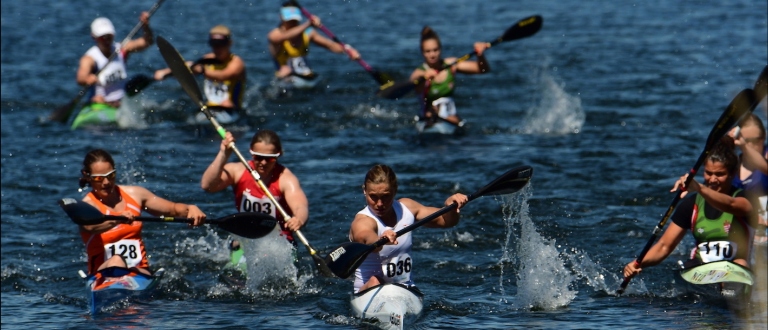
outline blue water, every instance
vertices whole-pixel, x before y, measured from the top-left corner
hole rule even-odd
[[[243,57],[248,69],[247,120],[232,127],[242,152],[254,131],[266,127],[280,133],[287,154],[280,160],[299,176],[310,201],[311,220],[302,232],[322,255],[346,240],[350,220],[365,205],[359,187],[369,166],[382,161],[396,169],[400,182],[399,195],[437,206],[455,191],[470,193],[516,165],[529,164],[536,170],[528,189],[508,198],[483,197],[465,207],[460,225],[445,231],[421,228],[414,231],[414,257],[418,259],[417,284],[426,295],[425,310],[412,328],[432,329],[741,328],[765,329],[768,312],[762,303],[750,318],[736,318],[717,301],[688,293],[671,275],[678,259],[684,259],[691,241],[687,238],[668,260],[632,281],[625,296],[614,296],[623,266],[637,255],[672,199],[669,186],[695,162],[714,122],[738,91],[751,86],[768,60],[768,6],[765,1],[694,2],[517,1],[301,1],[342,40],[353,45],[374,68],[404,79],[420,61],[417,36],[423,25],[431,25],[442,37],[444,55],[459,56],[471,51],[474,41],[494,39],[518,19],[537,13],[545,18],[542,30],[533,37],[497,45],[486,53],[493,72],[483,76],[458,76],[457,106],[468,123],[464,136],[425,138],[416,135],[411,121],[419,102],[413,97],[395,102],[374,97],[377,85],[357,63],[314,46],[309,59],[323,80],[315,90],[283,93],[269,85],[274,69],[266,50],[266,33],[277,24],[278,1],[166,1],[151,19],[155,34],[166,38],[189,60],[207,51],[206,33],[214,24],[229,24],[234,34],[234,51]],[[207,195],[199,187],[199,178],[218,150],[218,137],[205,128],[186,123],[197,109],[173,78],[150,86],[138,98],[136,117],[119,129],[77,130],[43,120],[55,107],[71,100],[80,88],[74,81],[78,60],[90,45],[89,22],[100,14],[112,18],[120,41],[137,22],[138,13],[151,7],[151,1],[26,1],[2,1],[1,155],[2,257],[2,328],[138,328],[177,329],[183,328],[344,329],[366,327],[350,315],[348,304],[352,281],[319,277],[313,273],[309,254],[300,246],[296,267],[282,241],[274,237],[249,242],[251,260],[259,260],[244,290],[228,285],[220,276],[228,258],[228,233],[212,227],[192,229],[176,224],[146,224],[144,232],[151,265],[168,270],[154,298],[93,318],[87,314],[85,286],[76,271],[85,267],[84,249],[76,228],[55,203],[63,197],[80,197],[76,186],[82,157],[92,148],[104,148],[115,154],[120,183],[142,185],[169,199],[198,204],[211,218],[234,213],[230,191]],[[129,58],[129,74],[149,74],[165,65],[156,47]]]

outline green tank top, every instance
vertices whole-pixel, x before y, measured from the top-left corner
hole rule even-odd
[[[427,94],[427,100],[431,105],[431,102],[440,98],[452,96],[454,89],[454,81],[455,79],[452,70],[448,69],[448,73],[446,79],[439,83],[433,81],[430,83],[429,90]],[[428,68],[426,64],[422,64],[418,69],[424,71]]]
[[[729,237],[729,232],[736,230],[742,230],[748,233],[748,228],[738,228],[743,226],[741,222],[737,221],[733,221],[734,217],[732,213],[722,212],[718,218],[712,219],[707,218],[705,214],[705,199],[698,193],[695,199],[696,213],[694,222],[691,227],[692,234],[698,244],[703,242],[718,241],[727,241]],[[734,198],[742,189],[737,189],[733,194]]]

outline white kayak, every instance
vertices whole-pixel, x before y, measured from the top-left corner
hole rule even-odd
[[[232,110],[218,107],[208,107],[211,114],[218,123],[222,125],[232,124],[236,122],[240,119],[240,111],[236,110]],[[193,118],[194,124],[203,125],[209,124],[210,122],[206,115],[202,112],[197,112]]]
[[[434,123],[428,124],[428,121],[423,120],[419,120],[419,117],[417,116],[415,125],[417,130],[419,134],[434,134],[451,135],[458,134],[462,133],[465,122],[461,121],[458,125],[444,120],[440,120]]]
[[[423,307],[423,294],[414,286],[409,287],[402,284],[394,284],[388,283],[372,287],[352,295],[351,300],[351,306],[354,316],[367,320],[373,319],[377,326],[383,329],[404,329],[405,323],[409,323],[416,319],[421,312]]]
[[[311,89],[315,87],[320,80],[316,74],[309,76],[301,76],[292,74],[287,77],[276,79],[274,83],[277,86],[284,89]]]

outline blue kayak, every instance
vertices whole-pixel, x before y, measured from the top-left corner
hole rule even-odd
[[[95,315],[103,309],[121,301],[136,297],[136,298],[145,297],[151,294],[164,274],[165,270],[161,268],[151,276],[148,276],[135,270],[118,267],[110,267],[99,271],[96,274],[86,277],[86,287],[89,293],[89,310],[92,315]]]

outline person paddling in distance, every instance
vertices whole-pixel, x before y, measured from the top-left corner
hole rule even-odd
[[[641,262],[633,261],[625,266],[623,272],[625,278],[633,278],[645,268],[659,264],[671,254],[682,240],[687,230],[691,232],[697,244],[691,253],[691,260],[705,263],[723,260],[729,260],[742,266],[750,268],[748,261],[751,254],[754,217],[752,206],[745,196],[745,192],[733,186],[733,179],[738,174],[739,166],[732,138],[725,135],[713,148],[707,156],[704,166],[704,184],[698,183],[694,177],[687,188],[683,186],[688,174],[681,177],[676,183],[672,190],[683,189],[691,193],[681,200],[672,217],[672,222],[666,229],[659,240],[653,245]]]
[[[90,102],[104,104],[117,108],[125,95],[124,89],[127,76],[126,65],[129,53],[143,51],[153,44],[154,40],[153,34],[149,24],[149,12],[144,12],[140,15],[143,31],[143,35],[137,39],[131,40],[122,45],[114,41],[115,29],[112,23],[108,18],[102,17],[96,18],[91,24],[91,35],[96,43],[81,57],[76,77],[77,83],[84,86],[92,86]],[[107,60],[117,51],[116,55],[111,61]]]
[[[208,44],[212,47],[212,52],[206,54],[199,60],[195,62],[188,61],[187,63],[193,73],[204,76],[204,93],[207,101],[207,105],[215,110],[224,110],[230,113],[241,109],[245,90],[246,78],[246,67],[241,57],[231,52],[232,40],[232,34],[229,28],[223,25],[216,25],[209,32]],[[165,68],[156,71],[154,75],[155,80],[163,80],[171,74],[170,68]]]
[[[349,45],[343,45],[323,36],[311,27],[321,27],[321,21],[319,17],[313,15],[311,20],[302,23],[302,14],[297,5],[292,1],[287,1],[282,6],[280,12],[281,21],[279,25],[268,33],[269,51],[273,58],[276,68],[275,76],[279,79],[285,78],[291,75],[295,75],[309,79],[314,78],[315,74],[310,67],[306,58],[309,52],[310,42],[336,53],[345,53],[345,48],[350,51],[348,55],[350,59],[357,60],[360,56],[358,52]]]
[[[389,242],[368,255],[365,260],[355,272],[354,291],[356,293],[383,283],[399,283],[411,286],[414,285],[411,275],[414,266],[410,254],[412,243],[411,231],[397,238],[396,231],[411,225],[418,218],[423,218],[439,210],[439,208],[426,206],[408,198],[395,199],[398,187],[396,174],[388,165],[375,165],[367,173],[362,187],[367,206],[357,213],[351,225],[349,235],[350,241],[366,244],[372,244],[385,237]],[[447,206],[457,202],[458,207],[424,225],[433,228],[449,228],[459,224],[459,209],[468,202],[468,196],[458,193],[447,198],[444,204]]]
[[[475,42],[474,47],[477,57],[477,61],[461,61],[444,70],[443,65],[456,62],[457,58],[451,57],[443,59],[441,51],[442,47],[440,39],[436,32],[426,25],[422,30],[421,35],[420,48],[425,62],[413,71],[410,77],[410,81],[415,81],[422,77],[426,79],[424,83],[417,86],[417,90],[424,103],[423,111],[420,120],[428,120],[428,125],[437,122],[437,116],[453,124],[460,125],[461,119],[457,113],[453,95],[455,87],[455,73],[474,74],[484,74],[490,72],[490,67],[484,55],[484,51],[489,47],[487,42]]]
[[[766,209],[768,202],[768,162],[765,157],[766,131],[761,119],[756,114],[751,114],[739,124],[738,134],[735,138],[734,143],[741,150],[739,174],[734,178],[734,186],[744,190],[748,199],[752,202],[753,208],[757,211],[758,219],[755,235],[755,244],[762,245],[763,251],[768,243],[768,234],[766,227],[768,223]],[[729,134],[732,138],[736,133],[736,127]],[[765,258],[765,250],[761,255]]]
[[[108,267],[134,268],[143,274],[150,275],[147,255],[141,234],[143,222],[130,220],[140,215],[144,211],[157,216],[185,217],[194,219],[193,226],[198,226],[204,223],[206,215],[195,205],[172,202],[155,195],[144,187],[118,185],[116,181],[117,174],[114,160],[108,152],[101,149],[95,149],[86,154],[81,172],[80,185],[81,189],[87,185],[91,185],[91,190],[82,200],[95,207],[105,215],[124,215],[127,220],[110,220],[94,225],[80,225],[80,235],[85,244],[88,257],[88,273],[93,274]]]
[[[278,158],[284,154],[283,149],[279,136],[273,131],[264,129],[255,133],[251,140],[249,152],[252,156],[252,160],[248,161],[250,167],[256,171],[265,185],[278,203],[291,217],[285,221],[280,221],[281,233],[295,248],[297,244],[294,239],[292,232],[299,230],[307,223],[309,212],[309,203],[297,177],[286,167],[278,162]],[[235,142],[233,135],[228,131],[220,145],[219,152],[203,174],[201,180],[202,189],[210,193],[222,191],[228,187],[232,187],[235,199],[235,206],[239,212],[261,212],[282,218],[277,208],[257,183],[244,164],[240,162],[227,162],[233,151],[229,146]],[[233,241],[231,247],[234,251],[241,247],[239,241]],[[244,261],[232,261],[237,264]]]

